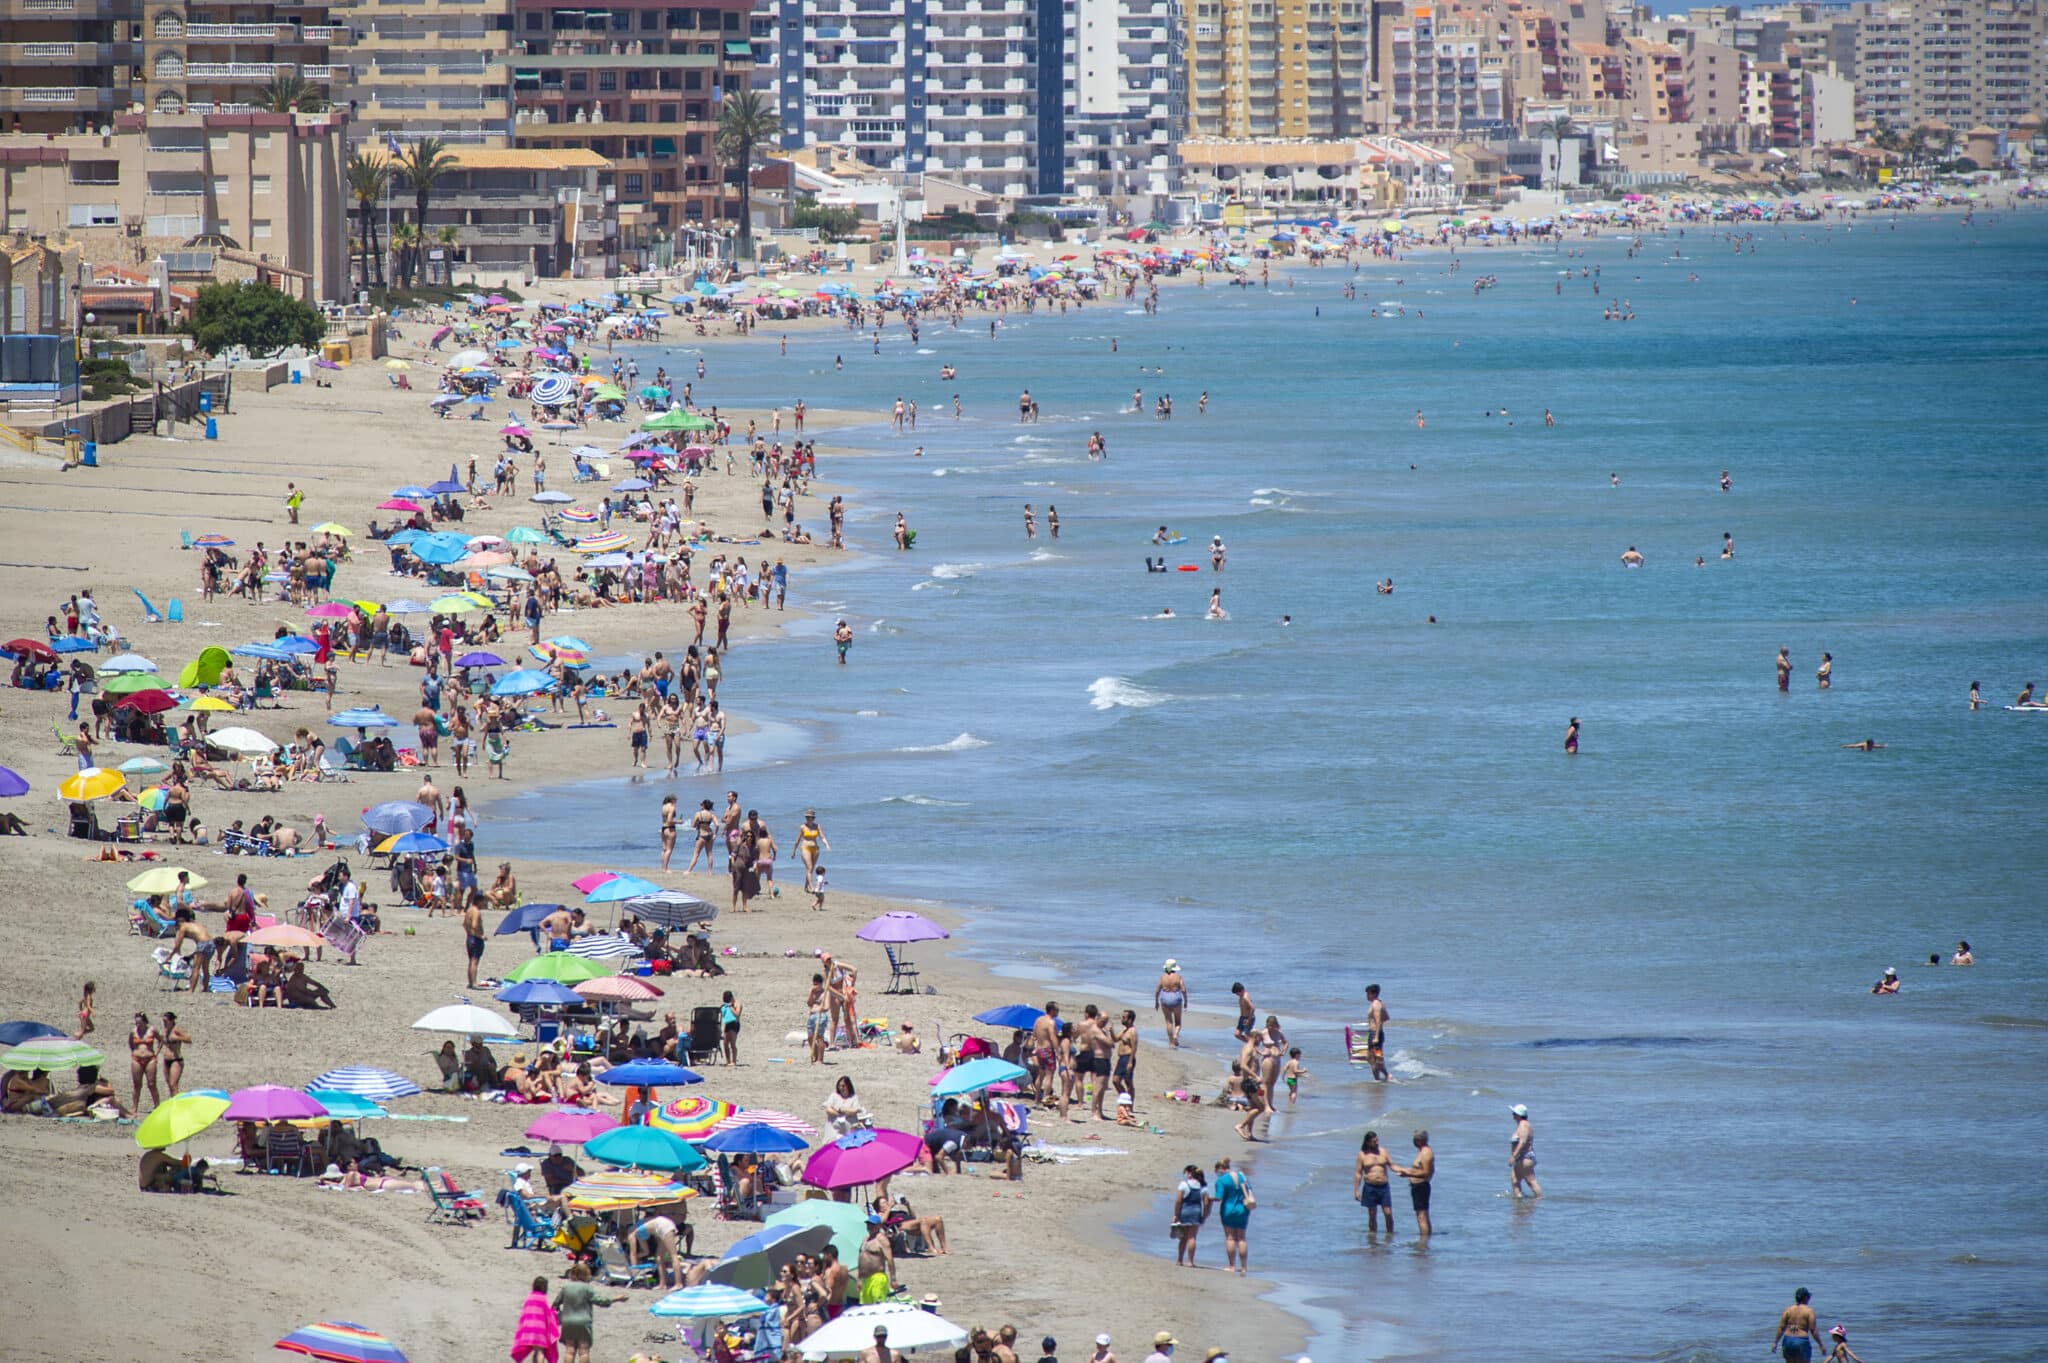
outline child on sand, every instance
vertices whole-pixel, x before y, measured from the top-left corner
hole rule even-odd
[[[813,909],[817,911],[823,911],[825,907],[826,884],[825,867],[821,865],[815,869],[813,887]]]

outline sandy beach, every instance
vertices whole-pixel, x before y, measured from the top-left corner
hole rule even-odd
[[[424,1195],[325,1192],[310,1180],[223,1172],[221,1197],[140,1194],[133,1125],[8,1116],[0,1122],[17,1241],[10,1295],[37,1308],[14,1315],[8,1358],[263,1359],[284,1333],[312,1320],[356,1320],[398,1341],[415,1362],[503,1359],[528,1280],[564,1269],[562,1254],[508,1250],[501,1212],[467,1228],[431,1224]],[[205,645],[228,647],[307,623],[289,603],[200,600],[198,555],[180,548],[179,532],[227,534],[241,551],[286,539],[286,482],[306,491],[299,530],[333,519],[357,532],[334,597],[383,600],[418,590],[386,572],[384,552],[360,532],[393,487],[444,477],[449,463],[494,458],[497,422],[436,421],[425,408],[433,370],[412,327],[399,345],[418,391],[399,392],[376,362],[263,394],[239,388],[215,441],[186,426],[172,439],[138,436],[102,451],[100,468],[60,471],[51,461],[0,455],[6,636],[42,637],[42,619],[87,587],[131,649],[156,661],[167,680]],[[276,911],[297,903],[311,879],[344,854],[385,910],[353,969],[328,956],[311,970],[339,1005],[332,1012],[236,1008],[228,996],[172,992],[127,920],[134,863],[94,861],[97,846],[67,838],[58,784],[73,768],[51,728],[69,730],[64,693],[0,693],[0,758],[30,782],[30,794],[5,803],[32,831],[0,842],[0,991],[6,1016],[74,1028],[81,981],[97,982],[96,1045],[123,1104],[130,1094],[123,1039],[133,1013],[175,1010],[189,1034],[185,1087],[301,1086],[329,1067],[369,1063],[433,1084],[435,1038],[409,1028],[415,1017],[465,994],[460,922],[389,904],[381,871],[349,852],[260,860],[156,841],[142,846],[205,877],[215,898],[243,871]],[[1167,1051],[1145,978],[1126,981],[1125,998],[1060,998],[1071,1016],[1086,1002],[1140,1008],[1139,1128],[1033,1116],[1041,1140],[1103,1153],[1058,1164],[1029,1163],[1015,1185],[971,1164],[966,1177],[901,1176],[893,1191],[947,1222],[950,1256],[903,1260],[899,1275],[913,1300],[932,1293],[961,1325],[1016,1325],[1027,1358],[1050,1333],[1066,1357],[1086,1357],[1094,1334],[1109,1331],[1121,1358],[1142,1358],[1156,1329],[1172,1329],[1193,1357],[1215,1344],[1244,1359],[1278,1357],[1301,1339],[1298,1323],[1257,1299],[1261,1284],[1221,1276],[1222,1238],[1211,1228],[1200,1273],[1127,1250],[1115,1228],[1169,1190],[1181,1166],[1237,1151],[1223,1112],[1162,1100],[1166,1088],[1219,1086],[1214,1062]],[[746,1008],[739,1067],[710,1069],[697,1093],[795,1113],[817,1124],[833,1078],[850,1075],[880,1125],[914,1129],[938,1042],[989,1005],[1045,1000],[929,945],[916,950],[926,994],[885,997],[886,961],[852,931],[890,904],[835,888],[823,914],[799,897],[786,856],[784,892],[711,928],[727,977],[669,981],[656,1010],[682,1013],[730,988]],[[495,1194],[537,1109],[432,1093],[394,1103],[394,1117],[365,1127],[409,1166],[443,1166],[462,1187]],[[257,793],[194,788],[194,810],[212,830],[268,814],[304,833],[318,814],[337,837],[353,834],[367,805],[414,796],[420,773],[399,771]],[[799,1043],[815,946],[845,953],[862,972],[862,1015],[914,1022],[926,1054],[841,1050],[813,1068]],[[517,734],[505,781],[436,769],[442,791],[463,784],[474,802],[626,769],[623,728]],[[542,633],[576,633],[599,655],[680,652],[691,630],[681,606],[661,604],[551,615]],[[741,607],[722,691],[742,754],[747,723],[791,702],[749,689],[748,648],[796,615]],[[619,1290],[623,1300],[597,1317],[595,1358],[686,1357],[676,1344],[646,1343],[656,1289]],[[403,718],[418,708],[420,669],[342,659],[337,706],[376,704]],[[579,900],[567,882],[599,867],[528,860],[484,819],[476,843],[482,868],[509,859],[529,899]],[[689,778],[650,781],[616,815],[655,844],[660,791],[675,788],[685,811],[730,784],[746,802],[745,776]],[[723,533],[756,529],[755,483],[719,472],[700,480],[698,512]],[[288,692],[281,707],[232,717],[282,743],[301,725],[328,736],[319,695]],[[821,532],[831,492],[860,493],[822,441],[820,477],[798,518]],[[770,543],[743,552],[787,562],[793,599],[835,550]],[[471,535],[538,523],[522,489],[462,523]],[[756,1226],[718,1221],[703,1206],[692,1212],[698,1254],[712,1257]],[[491,937],[483,970],[501,976],[531,955],[525,936]],[[724,904],[726,876],[644,873]],[[132,589],[183,602],[183,624],[148,623]],[[218,1125],[191,1143],[194,1156],[230,1155],[233,1129]],[[550,486],[592,495],[566,482],[573,433],[549,454]],[[790,846],[798,810],[763,811]],[[108,744],[101,754],[111,766],[143,750]],[[813,413],[827,443],[832,421],[871,413]]]

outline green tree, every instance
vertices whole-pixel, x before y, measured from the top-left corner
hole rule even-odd
[[[432,190],[440,178],[456,168],[457,159],[440,139],[430,137],[422,139],[398,159],[395,173],[414,191],[416,240],[427,232],[427,216]],[[410,286],[412,277],[409,271],[405,282]]]
[[[751,191],[751,164],[755,148],[772,140],[780,130],[779,117],[774,107],[757,91],[747,89],[728,93],[720,109],[716,151],[730,167],[737,167],[741,202],[738,236],[738,254],[743,258],[752,256]]]
[[[294,345],[310,349],[318,344],[325,332],[325,323],[317,308],[260,282],[208,284],[196,293],[189,330],[199,348],[214,355],[238,346],[261,358]]]
[[[324,111],[327,102],[303,76],[293,72],[278,75],[259,92],[258,103],[264,111],[275,113],[312,113]]]
[[[393,272],[401,288],[411,288],[421,234],[412,223],[400,222],[393,225],[391,232],[391,245],[395,258],[393,266]]]
[[[792,226],[801,229],[816,229],[824,241],[835,241],[851,238],[858,233],[860,221],[858,211],[850,207],[821,206],[812,196],[797,200],[792,216]]]
[[[348,189],[357,207],[359,218],[359,237],[363,246],[362,282],[365,288],[373,287],[370,262],[376,261],[374,287],[383,287],[385,280],[382,257],[377,237],[375,207],[386,191],[391,175],[391,163],[375,151],[367,154],[353,148],[349,152],[345,172]]]
[[[459,241],[459,229],[452,225],[444,225],[435,229],[435,241],[442,249],[442,283],[451,284],[455,250]]]

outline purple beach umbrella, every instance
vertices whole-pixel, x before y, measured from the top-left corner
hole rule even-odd
[[[12,769],[0,765],[0,797],[13,797],[25,794],[30,790],[29,783]]]
[[[872,1183],[901,1171],[915,1163],[921,1146],[919,1138],[906,1132],[880,1128],[851,1131],[819,1149],[807,1160],[802,1178],[806,1184],[829,1190]]]
[[[223,1120],[244,1121],[303,1120],[327,1115],[327,1109],[319,1102],[300,1090],[277,1085],[266,1084],[238,1090],[230,1095],[229,1107],[222,1115]]]
[[[949,932],[924,916],[909,911],[892,911],[873,919],[858,930],[855,935],[859,939],[877,943],[898,944],[949,938]]]

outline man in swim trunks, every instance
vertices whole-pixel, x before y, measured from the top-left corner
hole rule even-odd
[[[1249,1040],[1256,1029],[1256,1011],[1251,997],[1242,983],[1233,983],[1229,992],[1238,998],[1239,1012],[1234,1034],[1239,1041]]]
[[[486,942],[482,912],[482,895],[473,888],[466,894],[462,917],[462,925],[465,936],[467,986],[472,989],[479,988],[478,973]]]
[[[1770,1349],[1780,1352],[1786,1363],[1811,1363],[1814,1341],[1819,1337],[1817,1321],[1809,1303],[1811,1294],[1806,1288],[1795,1291],[1795,1304],[1782,1311]]]
[[[1390,1185],[1391,1158],[1381,1150],[1376,1133],[1368,1130],[1364,1135],[1354,1170],[1354,1196],[1368,1211],[1369,1233],[1376,1232],[1383,1213],[1388,1235],[1394,1234]]]
[[[1369,1002],[1367,1017],[1367,1058],[1374,1078],[1385,1083],[1389,1078],[1384,1058],[1385,1028],[1391,1014],[1380,997],[1380,985],[1370,984],[1365,992]]]
[[[1036,1099],[1042,1106],[1054,1101],[1053,1094],[1057,1093],[1065,1117],[1065,1099],[1063,1090],[1056,1089],[1059,1079],[1059,1010],[1056,1002],[1048,1002],[1043,1016],[1034,1023],[1032,1034],[1031,1067],[1034,1072]]]
[[[1433,1231],[1430,1212],[1431,1190],[1434,1172],[1434,1153],[1429,1144],[1429,1136],[1427,1130],[1417,1130],[1412,1139],[1417,1151],[1414,1164],[1410,1166],[1394,1166],[1393,1172],[1409,1179],[1411,1198],[1420,1237],[1427,1239]]]

